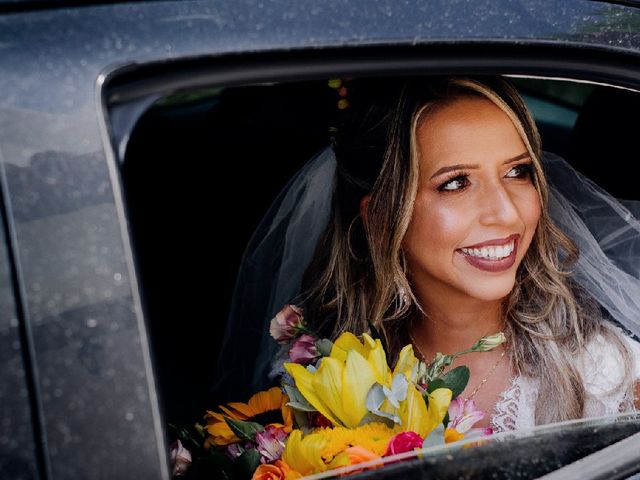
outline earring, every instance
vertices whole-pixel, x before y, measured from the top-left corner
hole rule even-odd
[[[405,288],[399,285],[398,290],[398,298],[401,309],[402,308],[409,304],[410,300],[409,295]]]

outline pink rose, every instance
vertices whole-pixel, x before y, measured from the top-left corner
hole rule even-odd
[[[402,432],[394,436],[390,441],[384,456],[387,456],[411,451],[417,448],[421,448],[423,443],[422,437],[418,434],[411,431]]]
[[[170,447],[170,459],[172,467],[173,476],[180,476],[185,474],[192,462],[192,458],[190,452],[181,444],[180,440],[176,440]]]
[[[299,329],[303,326],[302,317],[302,310],[294,305],[287,305],[271,320],[270,327],[270,334],[277,342],[283,344],[295,337]]]
[[[319,354],[316,345],[316,338],[308,334],[302,334],[295,342],[289,351],[289,355],[291,362],[306,365],[310,364],[313,360],[319,356]]]

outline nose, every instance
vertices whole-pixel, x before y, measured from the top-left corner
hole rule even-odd
[[[520,214],[516,204],[513,192],[510,192],[502,183],[487,185],[478,204],[480,207],[480,223],[484,225],[503,225],[510,226],[518,223],[520,219]]]

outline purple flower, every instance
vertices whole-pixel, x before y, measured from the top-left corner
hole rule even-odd
[[[244,451],[244,448],[237,443],[232,443],[227,446],[226,453],[230,458],[234,460],[240,456]]]
[[[261,463],[270,463],[274,462],[280,458],[285,448],[285,441],[288,435],[283,429],[276,427],[272,425],[268,425],[264,431],[256,433],[255,438],[257,445],[257,449],[261,456]]]
[[[455,429],[458,432],[463,434],[471,430],[474,424],[483,419],[486,414],[482,411],[476,409],[475,402],[471,399],[467,400],[461,397],[458,397],[450,403],[448,411],[449,415],[449,423],[447,428]]]
[[[316,340],[314,336],[307,334],[302,334],[295,342],[289,351],[289,355],[291,362],[306,365],[312,363],[319,355],[316,345]]]
[[[170,447],[170,460],[172,467],[173,476],[180,476],[185,474],[192,462],[192,458],[190,452],[181,444],[180,440],[176,440]]]
[[[302,310],[294,305],[287,305],[271,320],[270,327],[270,334],[277,342],[283,344],[295,337],[299,330],[303,326],[302,317]]]

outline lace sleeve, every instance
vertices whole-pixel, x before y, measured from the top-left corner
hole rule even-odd
[[[640,343],[634,339],[629,337],[625,336],[625,339],[627,343],[632,355],[633,363],[634,370],[632,378],[636,381],[640,381]]]
[[[630,378],[625,378],[625,373],[621,355],[616,346],[600,335],[589,343],[584,354],[578,359],[578,366],[581,370],[587,395],[587,400],[585,406],[585,416],[587,417],[613,414],[634,408],[627,395],[627,387],[630,381],[633,382],[640,378],[640,343],[622,333],[621,335],[631,354],[631,367]]]

